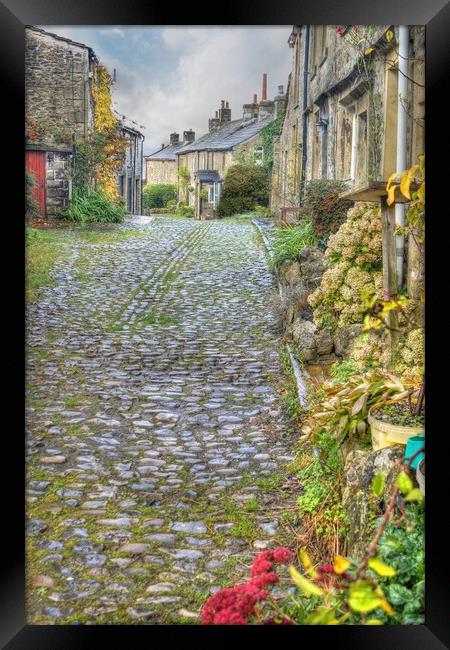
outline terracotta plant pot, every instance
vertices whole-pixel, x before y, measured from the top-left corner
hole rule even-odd
[[[423,495],[425,495],[425,475],[423,471],[422,470],[424,467],[425,459],[422,459],[419,464],[416,471],[416,477],[419,487],[419,488]]]
[[[371,428],[372,446],[375,451],[382,448],[399,444],[406,444],[409,437],[414,436],[425,435],[425,430],[424,426],[418,426],[414,427],[397,425],[386,422],[376,417],[376,411],[378,407],[373,407],[369,410],[368,417],[368,422]]]

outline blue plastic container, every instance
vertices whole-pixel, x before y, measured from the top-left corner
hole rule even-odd
[[[406,445],[405,452],[404,456],[406,461],[414,455],[419,449],[425,445],[425,436],[413,436],[408,439]],[[417,469],[419,462],[425,457],[425,453],[423,452],[415,457],[411,465],[411,469]]]

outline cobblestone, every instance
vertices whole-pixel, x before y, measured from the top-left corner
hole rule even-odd
[[[180,616],[198,617],[201,601],[226,579],[228,570],[245,578],[256,550],[282,542],[282,526],[264,505],[269,494],[257,481],[275,474],[291,456],[284,419],[277,402],[280,365],[273,316],[269,307],[274,282],[252,225],[228,220],[207,222],[161,217],[148,224],[144,218],[131,225],[145,230],[145,236],[96,246],[76,239],[71,244],[71,258],[54,267],[55,287],[41,290],[40,299],[29,307],[27,319],[27,494],[33,501],[27,505],[29,561],[28,623],[160,623],[177,621]],[[46,585],[54,585],[53,599],[70,600],[71,609],[53,607]],[[126,230],[129,224],[111,227]]]

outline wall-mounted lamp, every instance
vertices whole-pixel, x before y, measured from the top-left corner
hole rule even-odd
[[[316,123],[316,127],[319,128],[325,128],[328,126],[329,120],[326,118],[319,118],[319,119]]]

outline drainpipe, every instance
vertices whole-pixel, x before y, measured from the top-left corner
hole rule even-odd
[[[399,25],[399,63],[398,86],[397,127],[396,171],[400,173],[406,169],[407,165],[406,159],[407,143],[407,114],[401,99],[405,100],[407,96],[407,82],[408,66],[409,44],[409,26]],[[404,235],[396,235],[397,286],[400,291],[403,284],[403,276],[404,256],[405,240]],[[395,203],[395,222],[396,226],[404,227],[405,219],[405,205],[400,203]]]
[[[304,62],[303,81],[303,103],[302,101],[303,113],[302,140],[302,164],[300,184],[300,205],[303,205],[304,189],[306,173],[307,151],[308,124],[307,107],[308,105],[307,90],[309,67],[309,52],[310,30],[310,25],[305,25],[305,32]]]

